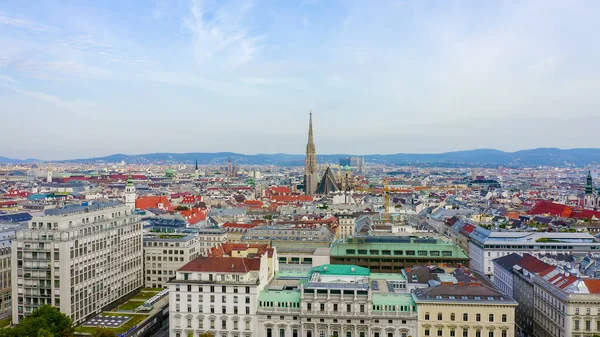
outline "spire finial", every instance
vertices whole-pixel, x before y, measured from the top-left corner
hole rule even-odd
[[[313,136],[312,119],[312,110],[310,110],[309,115],[309,143],[313,143]]]

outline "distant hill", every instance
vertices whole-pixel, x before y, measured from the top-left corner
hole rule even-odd
[[[491,149],[480,149],[432,154],[407,154],[403,153],[382,155],[374,154],[364,156],[365,162],[396,165],[437,165],[460,166],[538,166],[542,165],[555,166],[575,165],[580,166],[586,165],[592,162],[600,162],[600,149],[588,148],[569,149],[565,150],[554,148],[541,148],[512,152],[507,152]],[[116,154],[104,157],[56,161],[52,162],[77,163],[117,163],[123,161],[127,163],[184,163],[193,164],[197,159],[199,164],[226,164],[230,156],[235,164],[298,166],[304,165],[304,155],[296,154],[260,154],[250,155],[227,152],[219,152],[217,153],[155,153],[134,155]],[[353,155],[345,154],[331,154],[327,155],[317,155],[317,161],[323,163],[338,163],[339,159]],[[0,157],[0,163],[15,163],[40,162],[34,159],[17,160],[4,157]]]

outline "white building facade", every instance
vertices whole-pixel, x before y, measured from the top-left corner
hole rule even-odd
[[[44,216],[35,217],[27,224],[27,229],[17,232],[17,237],[12,246],[12,282],[13,296],[12,315],[13,323],[18,323],[23,316],[31,314],[36,308],[45,304],[54,306],[73,319],[75,324],[82,323],[86,318],[99,313],[105,307],[143,287],[143,272],[142,227],[139,216],[132,213],[129,208],[118,201],[110,201],[90,204],[70,205],[61,208],[46,210]]]
[[[187,235],[160,233],[144,233],[144,273],[145,287],[150,288],[166,288],[168,280],[174,277],[176,270],[195,258],[201,255],[202,251],[199,246],[200,242],[199,238],[194,234]]]
[[[258,299],[258,295],[272,277],[274,270],[268,266],[276,261],[273,247],[270,252],[257,250],[239,251],[233,252],[228,256],[199,257],[177,270],[175,279],[169,282],[169,336],[178,337],[198,336],[203,333],[209,332],[216,337],[246,337],[255,336],[258,327],[256,315]]]

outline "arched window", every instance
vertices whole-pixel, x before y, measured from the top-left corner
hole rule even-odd
[[[425,321],[426,320],[429,320],[430,319],[430,315],[429,312],[426,312],[424,316]]]

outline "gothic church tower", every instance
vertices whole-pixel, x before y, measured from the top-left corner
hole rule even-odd
[[[316,150],[313,137],[312,118],[312,112],[310,112],[309,127],[308,142],[306,148],[305,168],[304,173],[304,179],[305,191],[306,195],[314,195],[317,189],[318,181],[317,173]]]

